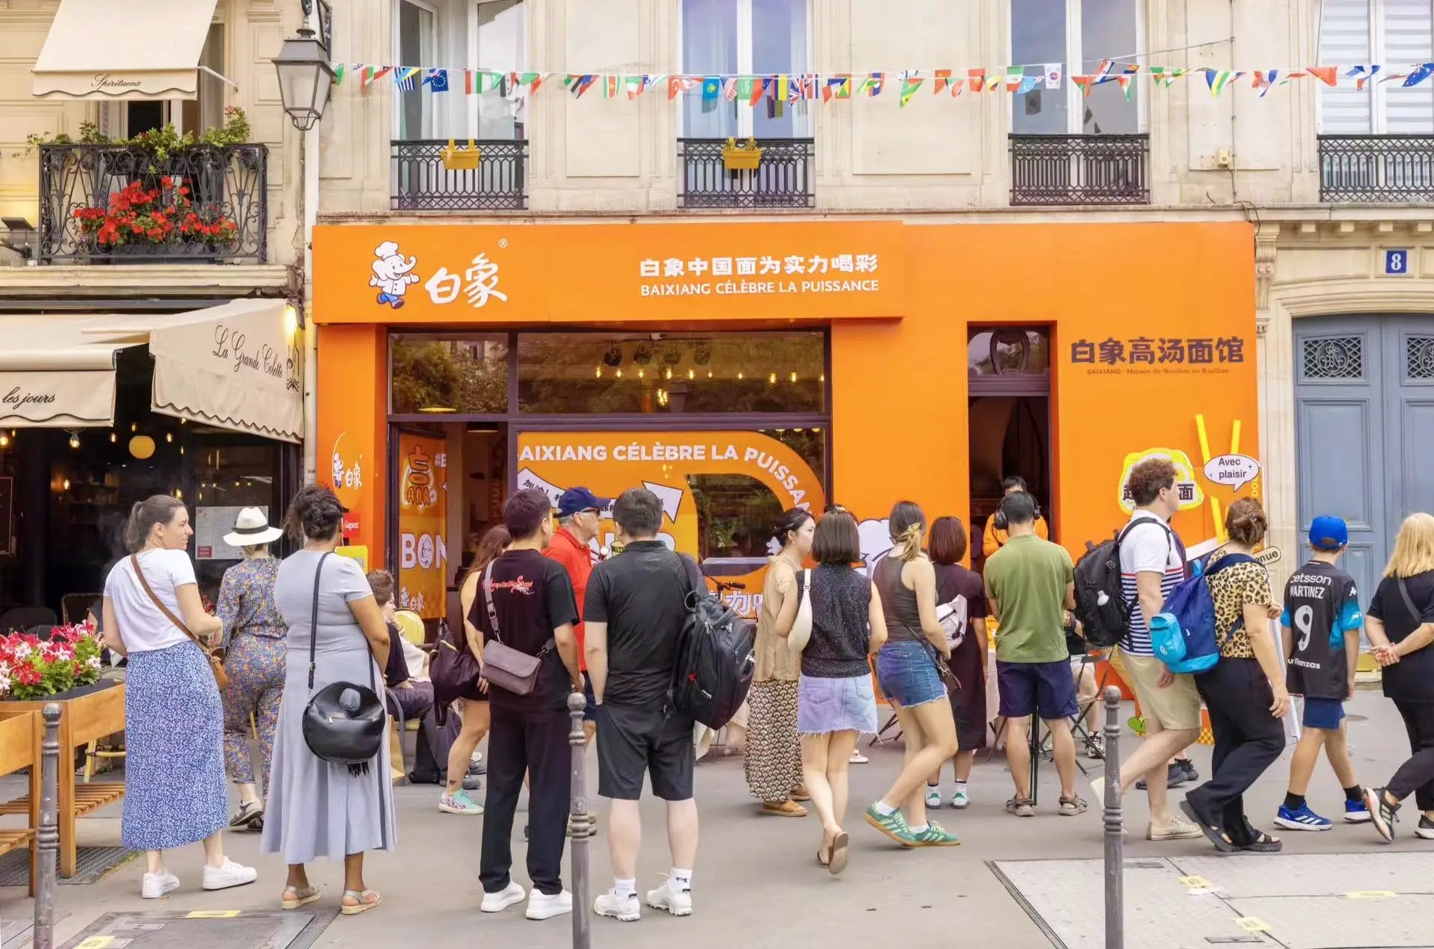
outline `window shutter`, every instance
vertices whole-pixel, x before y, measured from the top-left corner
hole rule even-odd
[[[1434,61],[1434,39],[1431,35],[1434,19],[1434,3],[1429,0],[1383,0],[1382,53],[1385,71],[1406,72],[1412,64]],[[1401,80],[1392,80],[1382,85],[1381,90],[1385,94],[1384,123],[1380,131],[1389,134],[1434,134],[1434,80],[1426,79],[1422,84],[1404,89]]]
[[[1350,65],[1371,63],[1371,0],[1323,0],[1320,23],[1319,65],[1336,65],[1340,67],[1341,86],[1335,87],[1320,85],[1320,133],[1333,135],[1368,134],[1372,132],[1372,83],[1363,91],[1356,90],[1352,81],[1343,79],[1343,74]],[[1422,0],[1427,8],[1429,0]]]

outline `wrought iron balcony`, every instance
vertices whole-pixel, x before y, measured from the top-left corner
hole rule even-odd
[[[728,169],[722,158],[727,139],[686,139],[678,139],[678,154],[681,171],[682,190],[679,196],[679,207],[691,209],[732,208],[751,209],[811,208],[815,206],[814,139],[764,139],[756,143],[761,150],[760,161],[755,169]]]
[[[456,151],[450,151],[449,140],[396,140],[391,143],[392,184],[391,209],[398,211],[497,211],[521,210],[527,207],[526,179],[527,142],[522,140],[480,140],[473,142],[472,154],[466,141],[455,143]]]
[[[1072,135],[1048,134],[1014,135],[1009,136],[1012,168],[1011,205],[1108,205],[1149,204],[1150,198],[1147,171],[1149,135],[1083,134]]]
[[[1318,141],[1321,176],[1320,199],[1326,203],[1419,203],[1434,202],[1434,135],[1320,135]]]
[[[40,145],[40,195],[38,260],[42,264],[70,264],[267,262],[268,212],[267,169],[268,148],[263,144],[191,145],[166,151],[134,145],[64,143]]]

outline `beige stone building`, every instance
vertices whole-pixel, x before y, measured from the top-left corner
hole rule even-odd
[[[1295,561],[1300,529],[1314,513],[1333,511],[1351,519],[1356,574],[1373,579],[1404,513],[1434,507],[1434,438],[1434,356],[1434,79],[1406,88],[1401,81],[1329,87],[1313,75],[1289,76],[1309,65],[1388,64],[1384,72],[1433,59],[1430,0],[768,0],[348,0],[332,12],[331,58],[347,67],[323,121],[319,225],[558,224],[631,221],[640,224],[898,220],[911,225],[1248,222],[1258,330],[1260,460],[1282,571]],[[199,46],[196,98],[161,104],[161,117],[189,130],[220,123],[225,105],[246,109],[254,143],[266,146],[264,251],[218,266],[209,263],[117,269],[42,259],[38,268],[0,266],[0,300],[77,293],[114,296],[301,294],[298,136],[284,119],[270,57],[301,20],[298,0],[204,0],[215,12]],[[83,121],[123,137],[136,105],[35,96],[35,68],[59,8],[82,0],[0,0],[0,212],[38,223],[44,177],[27,135],[78,134]],[[635,76],[860,75],[886,72],[882,96],[748,105],[688,90],[671,100],[662,79],[637,98],[565,92],[561,74]],[[936,69],[1001,71],[1009,63],[1059,66],[1060,79],[1017,93],[936,92]],[[462,69],[548,76],[542,89],[465,94]],[[1119,82],[1101,83],[1086,97],[1070,77],[1094,73],[1105,58],[1142,65],[1125,95]],[[759,170],[734,172],[723,163],[725,141],[751,137],[764,150]],[[424,66],[411,92],[399,91],[392,73],[365,84],[359,65]],[[897,103],[901,70],[923,70],[924,85],[904,108]],[[1202,70],[1246,70],[1222,96],[1212,96]],[[1011,248],[1029,262],[1032,281],[1058,245]],[[442,158],[450,141],[483,153],[474,169]],[[1250,87],[1254,69],[1283,72],[1265,96]],[[111,40],[154,46],[154,22]],[[1150,66],[1189,71],[1166,87],[1151,80]],[[447,69],[448,94],[429,91],[427,69]],[[1014,472],[997,447],[987,461],[995,478]],[[173,5],[179,0],[131,0],[134,7]],[[973,485],[972,518],[984,514]]]

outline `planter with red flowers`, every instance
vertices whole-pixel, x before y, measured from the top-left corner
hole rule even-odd
[[[70,691],[95,684],[100,677],[102,644],[97,633],[87,625],[78,624],[53,628],[47,638],[23,632],[0,637],[0,700],[33,701],[61,696]]]
[[[238,223],[213,207],[196,207],[191,197],[192,190],[185,179],[164,175],[155,186],[147,186],[144,181],[132,181],[122,190],[110,196],[106,207],[78,208],[72,214],[100,254],[108,254],[117,262],[136,258],[173,256],[218,258],[238,236]]]

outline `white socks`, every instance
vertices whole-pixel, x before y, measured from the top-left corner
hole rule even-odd
[[[898,808],[888,806],[883,801],[879,800],[872,806],[876,813],[884,817],[890,816],[891,814],[895,813]]]
[[[617,898],[621,900],[631,899],[636,897],[636,883],[635,879],[615,879],[613,891]]]
[[[669,878],[670,889],[680,892],[690,891],[691,887],[692,870],[686,869],[674,868],[670,869]]]

